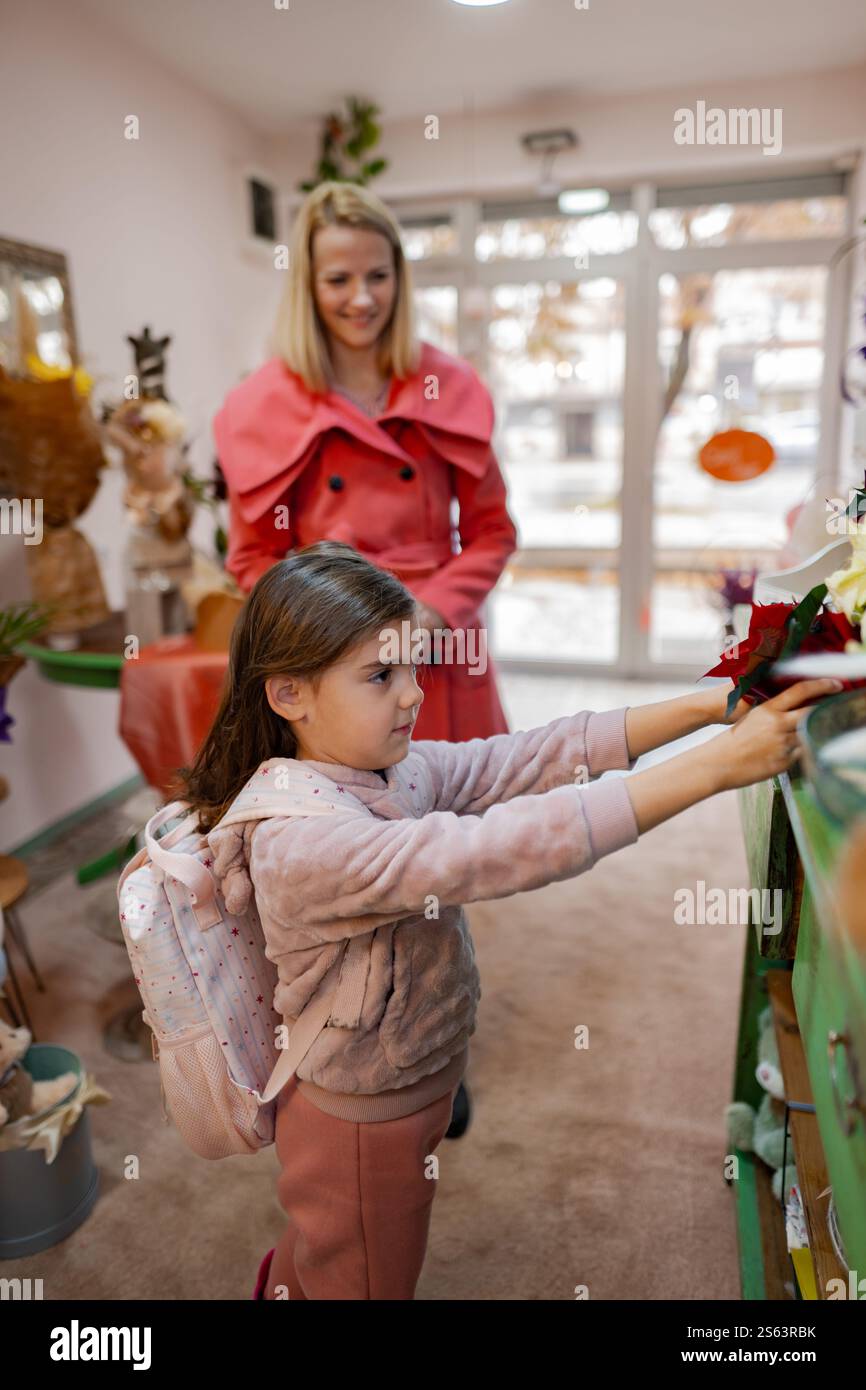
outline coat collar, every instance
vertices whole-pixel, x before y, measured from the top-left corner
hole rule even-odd
[[[387,404],[374,420],[336,391],[313,395],[279,357],[274,357],[229,392],[213,426],[221,468],[246,521],[255,523],[270,510],[310,462],[323,436],[338,431],[371,449],[405,463],[416,462],[399,444],[387,427],[392,422],[413,422],[432,452],[479,479],[487,469],[494,414],[491,396],[470,364],[421,339],[419,369],[404,381],[393,380]],[[434,378],[438,392],[432,400],[426,392]]]

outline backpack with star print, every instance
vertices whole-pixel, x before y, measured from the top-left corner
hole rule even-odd
[[[242,915],[230,914],[211,871],[212,857],[206,834],[197,831],[197,818],[186,801],[174,801],[162,807],[146,824],[144,845],[124,867],[117,886],[121,928],[152,1037],[153,1057],[159,1063],[164,1119],[167,1107],[186,1145],[204,1159],[256,1152],[274,1142],[276,1098],[342,999],[356,988],[355,969],[366,970],[366,962],[345,944],[313,997],[286,1034],[285,1022],[272,1008],[278,972],[265,953],[265,943],[254,895]],[[270,759],[259,768],[219,822],[220,826],[276,816],[323,814],[337,809],[323,799],[302,798],[279,779],[279,759]]]

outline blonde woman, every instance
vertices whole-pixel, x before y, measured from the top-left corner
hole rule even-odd
[[[470,363],[414,337],[411,281],[396,219],[377,195],[358,185],[326,181],[311,192],[299,210],[293,227],[286,286],[270,346],[274,355],[229,393],[213,424],[230,507],[227,568],[246,593],[272,564],[291,551],[325,538],[347,542],[373,563],[397,576],[418,603],[416,625],[428,634],[426,643],[416,643],[424,701],[413,736],[458,741],[508,732],[480,612],[516,544],[516,530],[507,510],[505,486],[490,442],[494,418],[491,396]],[[452,511],[455,500],[460,512],[455,526]]]

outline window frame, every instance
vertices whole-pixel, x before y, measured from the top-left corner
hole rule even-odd
[[[498,198],[464,195],[391,201],[396,217],[450,216],[458,232],[456,252],[409,262],[414,286],[453,285],[457,291],[457,350],[486,378],[489,363],[487,324],[466,313],[466,292],[474,287],[551,280],[572,283],[609,276],[622,282],[625,296],[625,369],[623,391],[623,439],[620,548],[616,561],[620,583],[618,654],[612,662],[496,657],[502,669],[632,678],[695,680],[694,666],[651,661],[649,626],[640,620],[653,588],[653,496],[658,407],[663,388],[657,348],[660,276],[665,273],[821,265],[828,267],[823,371],[819,396],[820,430],[816,472],[831,474],[840,488],[849,486],[844,463],[845,430],[838,381],[845,351],[853,283],[853,257],[831,264],[853,232],[852,174],[827,168],[773,177],[700,184],[648,179],[609,185],[611,194],[627,200],[638,219],[636,245],[618,254],[591,257],[589,267],[577,268],[572,257],[509,258],[480,262],[474,258],[475,239],[485,208],[495,201],[519,209],[539,206],[537,197],[505,194]],[[696,206],[716,202],[777,201],[784,197],[825,196],[829,193],[846,197],[845,227],[841,236],[737,243],[726,246],[667,249],[656,245],[649,230],[649,213],[657,207]],[[540,560],[585,555],[577,546],[573,551],[539,549],[520,552]],[[491,649],[495,652],[495,632],[491,631]]]

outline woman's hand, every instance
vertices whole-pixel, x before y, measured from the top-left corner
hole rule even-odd
[[[420,631],[425,634],[429,641],[429,654],[431,664],[436,664],[436,655],[437,649],[435,637],[435,630],[444,631],[448,629],[448,624],[442,615],[435,609],[417,601],[413,627],[415,631]]]
[[[704,745],[710,758],[717,758],[724,788],[735,788],[749,785],[788,770],[799,755],[798,724],[813,706],[805,702],[824,698],[842,689],[841,682],[831,677],[797,682],[774,697],[747,710],[730,731]]]
[[[427,630],[432,635],[434,629],[444,630],[448,628],[448,624],[442,615],[435,609],[425,604],[418,602],[416,608],[415,625],[419,628]]]

